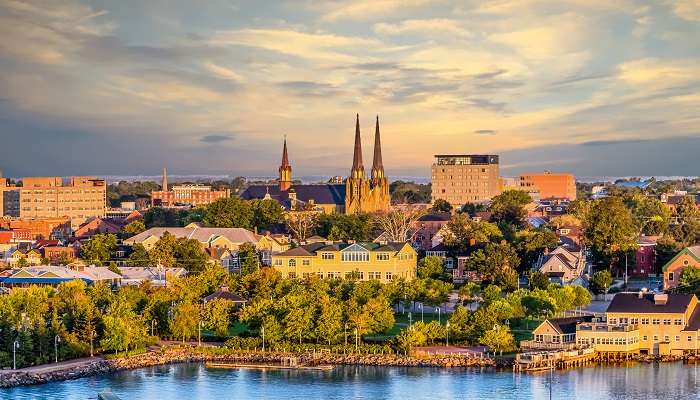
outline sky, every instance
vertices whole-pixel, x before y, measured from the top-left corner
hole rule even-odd
[[[5,176],[158,174],[165,165],[171,173],[276,176],[285,134],[294,175],[347,175],[351,166],[355,116],[359,112],[366,167],[371,165],[375,115],[380,117],[384,163],[388,176],[428,176],[434,153],[500,154],[502,175],[512,176],[522,172],[547,170],[572,172],[580,176],[700,175],[700,1],[569,0],[551,1],[334,0],[226,1],[155,0],[31,1],[5,0],[0,1],[0,168]]]

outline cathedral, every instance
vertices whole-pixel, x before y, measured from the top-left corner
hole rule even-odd
[[[301,207],[310,207],[326,213],[336,212],[349,214],[358,213],[369,213],[389,210],[390,206],[389,183],[385,175],[382,161],[379,119],[376,120],[373,162],[369,177],[366,176],[363,163],[359,118],[357,114],[356,120],[353,162],[349,177],[343,183],[333,184],[294,184],[292,178],[292,168],[289,162],[286,137],[283,144],[282,160],[279,170],[278,185],[254,185],[247,187],[241,195],[242,199],[273,199],[279,202],[285,209],[297,209]]]

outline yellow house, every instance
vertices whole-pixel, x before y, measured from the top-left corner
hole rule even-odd
[[[373,243],[342,243],[320,242],[300,246],[281,253],[272,255],[272,266],[288,278],[307,278],[313,275],[323,278],[337,278],[367,280],[378,280],[382,282],[389,282],[396,278],[411,280],[415,278],[417,262],[417,252],[407,243],[393,243],[389,242]]]
[[[32,249],[25,251],[17,249],[12,253],[8,261],[9,261],[10,266],[16,266],[22,258],[27,261],[27,265],[37,265],[41,264],[41,259],[42,257],[39,251],[35,249]]]
[[[533,332],[533,339],[528,341],[523,341],[519,344],[522,350],[569,350],[577,347],[576,338],[578,324],[590,321],[592,317],[584,316],[578,317],[554,318],[543,321]]]
[[[588,322],[577,325],[576,330],[576,341],[578,346],[592,346],[595,351],[602,352],[638,353],[640,346],[640,331],[638,325],[620,324],[611,324],[604,322]]]

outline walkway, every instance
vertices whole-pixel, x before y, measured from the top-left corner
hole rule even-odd
[[[36,366],[28,367],[15,370],[7,369],[9,370],[0,370],[0,375],[4,373],[23,372],[36,374],[40,374],[53,372],[66,370],[90,364],[104,359],[101,357],[85,357],[87,358],[82,358],[64,361],[57,363],[44,364]]]

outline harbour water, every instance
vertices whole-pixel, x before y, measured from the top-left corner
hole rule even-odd
[[[550,373],[531,374],[462,369],[362,367],[349,366],[337,368],[331,371],[209,369],[202,364],[185,364],[154,367],[49,384],[0,390],[0,400],[45,399],[49,400],[96,399],[99,391],[110,390],[124,400],[267,399],[388,399],[410,400],[415,399],[453,400],[458,399],[550,399],[549,381],[552,380],[552,399],[635,399],[700,399],[700,366],[677,363],[657,364],[632,364],[627,367],[599,366],[563,371],[555,371],[550,378]]]

